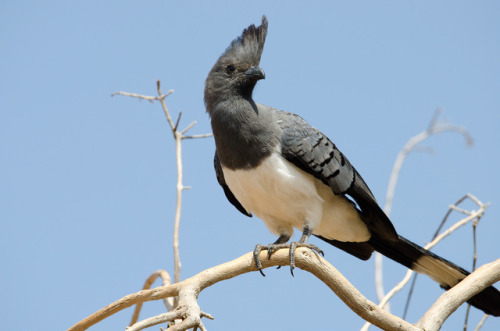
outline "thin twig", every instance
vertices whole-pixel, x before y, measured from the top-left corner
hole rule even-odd
[[[477,236],[476,238],[477,230],[477,226],[479,222],[480,218],[479,216],[478,218],[474,220],[472,224],[473,246],[473,254],[472,271],[476,271],[477,255]],[[468,303],[466,312],[465,316],[464,327],[464,331],[467,331],[469,314],[470,313],[471,305],[472,304]]]
[[[384,211],[388,217],[391,215],[393,200],[397,183],[402,166],[408,154],[415,150],[419,144],[427,139],[432,135],[444,132],[458,132],[464,136],[467,145],[471,145],[473,141],[471,136],[466,128],[453,125],[439,123],[439,117],[443,110],[439,107],[433,115],[428,127],[426,130],[411,138],[406,144],[400,152],[397,157],[392,170],[385,199]],[[382,264],[383,259],[381,254],[377,252],[374,259],[375,269],[375,281],[376,293],[379,300],[383,299],[385,291],[383,285],[383,271]],[[390,310],[388,306],[386,309]]]
[[[175,133],[176,132],[175,127],[175,125],[169,112],[165,101],[165,98],[162,93],[161,88],[160,80],[157,80],[157,91],[159,96],[158,98],[161,103],[162,108],[166,117],[167,121],[168,122],[173,133]],[[175,139],[175,134],[174,137]]]
[[[490,315],[486,314],[485,314],[480,321],[476,327],[474,331],[479,331],[482,327],[487,319]]]
[[[410,139],[399,153],[394,164],[391,174],[386,196],[384,210],[389,217],[390,217],[396,185],[399,178],[399,174],[403,164],[408,154],[412,152],[416,147],[419,144],[427,139],[432,135],[445,132],[456,132],[461,134],[464,136],[467,145],[471,145],[474,141],[466,128],[448,124],[440,124],[438,121],[438,117],[442,110],[438,109],[434,114],[427,130],[420,133]]]
[[[476,198],[472,201],[477,201],[479,204],[479,209],[476,211],[472,211],[470,215],[460,220],[451,226],[424,247],[427,250],[429,250],[442,240],[451,234],[459,228],[470,222],[474,220],[479,219],[483,216],[486,209],[489,205],[489,203],[484,204]],[[383,307],[389,300],[405,286],[411,278],[414,271],[409,269],[403,279],[380,300],[379,307]],[[366,322],[361,329],[361,331],[369,330],[370,323]]]
[[[180,281],[181,263],[180,259],[179,246],[179,240],[180,222],[182,202],[182,194],[184,186],[183,183],[182,151],[181,136],[176,130],[175,135],[176,156],[177,162],[177,198],[175,215],[174,220],[174,234],[173,238],[174,260],[174,282],[176,283]],[[177,300],[174,305],[177,306]]]
[[[190,186],[183,186],[182,144],[181,143],[183,139],[205,138],[211,136],[210,134],[187,136],[183,136],[187,131],[194,126],[196,122],[193,122],[184,129],[179,132],[178,128],[182,114],[180,111],[175,124],[164,99],[175,91],[171,89],[165,94],[162,93],[160,80],[157,80],[157,90],[158,96],[147,96],[126,92],[117,92],[112,94],[112,96],[117,95],[129,96],[150,101],[151,102],[160,101],[164,113],[173,135],[175,141],[177,173],[176,198],[176,207],[174,219],[173,245],[174,255],[174,283],[178,283],[180,281],[181,267],[181,262],[179,248],[179,238],[182,201],[182,192]],[[175,298],[172,303],[171,301],[165,302],[169,311],[178,306],[178,298]],[[134,312],[133,321],[136,321],[141,308],[139,304]]]
[[[214,135],[211,133],[207,134],[192,135],[188,136],[183,136],[183,139],[193,139],[206,138],[211,137]]]
[[[149,101],[153,103],[155,102],[153,101],[158,101],[158,98],[156,97],[150,96],[146,96],[133,93],[119,91],[111,94],[112,97],[118,95],[127,96],[145,100]]]
[[[180,111],[178,115],[178,116],[177,120],[173,129],[173,131],[177,131],[178,126],[182,115],[182,111]]]
[[[458,212],[466,215],[470,215],[470,211],[468,211],[462,208],[460,208],[455,205],[451,205],[450,208],[451,209]]]
[[[197,123],[198,122],[194,121],[191,123],[185,128],[181,131],[182,136],[183,135]]]
[[[165,94],[164,95],[160,95],[160,97],[154,96],[147,96],[134,93],[126,92],[121,91],[112,93],[111,96],[113,97],[117,95],[127,96],[145,100],[149,101],[153,103],[155,102],[153,101],[158,101],[167,97],[175,91],[172,89]]]
[[[163,323],[168,322],[174,321],[174,320],[182,318],[182,312],[180,311],[171,311],[169,312],[160,314],[153,317],[148,318],[137,323],[133,324],[126,328],[126,331],[137,331],[142,330],[149,327]]]
[[[404,308],[404,311],[402,315],[402,318],[406,320],[406,317],[409,310],[410,303],[413,293],[416,283],[417,277],[418,279],[418,275],[419,274],[415,273],[411,283],[406,301]]]
[[[411,284],[405,305],[403,315],[402,314],[403,319],[407,319],[406,318],[413,293],[413,290],[416,284],[417,279],[419,275],[415,273],[412,280],[412,284]],[[438,236],[449,217],[454,210],[455,209],[449,208],[448,209],[439,226],[438,227],[431,240],[433,240]],[[467,194],[465,195],[455,202],[453,206],[457,206],[461,204],[464,200],[470,197],[470,196],[471,195]],[[481,203],[475,200],[476,204],[480,205]]]
[[[171,284],[171,278],[167,271],[163,270],[158,270],[153,273],[147,278],[143,287],[142,290],[150,289],[152,285],[158,277],[162,279],[162,286],[167,286]],[[142,302],[136,305],[131,321],[129,326],[133,325],[137,322],[142,306]],[[167,311],[171,311],[173,308],[173,298],[166,298],[163,300],[166,307]]]
[[[469,303],[467,303],[466,313],[465,315],[464,326],[463,330],[466,331],[467,331],[468,321],[470,311],[471,307],[471,304]]]
[[[448,209],[448,210],[440,224],[433,236],[432,239],[432,240],[436,238],[439,233],[440,233],[442,228],[446,222],[453,211],[453,209],[449,208]],[[470,198],[470,195],[467,194],[455,202],[454,206],[457,206],[461,204],[465,199]],[[476,202],[477,205],[480,205],[480,203]]]
[[[487,203],[481,205],[478,211],[473,211],[470,215],[459,221],[452,226],[448,229],[436,237],[436,238],[424,247],[428,250],[433,247],[440,241],[455,231],[460,227],[473,220],[479,217],[480,218],[483,216],[486,209],[490,204],[491,203]]]

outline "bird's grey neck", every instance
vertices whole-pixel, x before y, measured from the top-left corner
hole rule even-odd
[[[224,101],[218,102],[209,112],[211,116],[211,122],[215,140],[217,152],[222,165],[227,168],[232,169],[249,169],[257,166],[276,149],[278,142],[278,137],[275,124],[270,113],[259,109],[258,105],[250,99],[242,98],[233,98]]]
[[[212,114],[216,108],[222,104],[233,103],[236,101],[241,100],[249,103],[256,107],[254,102],[252,98],[253,90],[253,86],[246,86],[239,88],[234,87],[229,90],[225,85],[219,86],[211,82],[210,81],[205,89],[204,98],[207,110],[208,113]]]

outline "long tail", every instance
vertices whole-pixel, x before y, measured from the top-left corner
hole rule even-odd
[[[465,278],[470,273],[459,266],[436,255],[408,240],[398,235],[398,240],[392,241],[381,239],[373,235],[369,242],[373,248],[382,254],[391,259],[417,272],[425,274],[440,284],[443,289],[449,289]],[[495,316],[500,316],[500,292],[494,287],[490,286],[467,301],[472,305],[488,314]]]

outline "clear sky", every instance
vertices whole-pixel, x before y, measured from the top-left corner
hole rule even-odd
[[[468,128],[476,143],[468,148],[459,134],[441,134],[424,143],[434,151],[411,154],[406,161],[396,191],[392,219],[400,234],[420,244],[429,240],[450,205],[468,192],[491,204],[478,229],[479,265],[500,258],[500,2],[496,1],[251,1],[3,1],[0,5],[0,233],[1,330],[63,330],[116,299],[140,289],[147,276],[158,268],[173,272],[172,239],[176,175],[173,139],[159,105],[124,97],[109,97],[118,90],[155,95],[155,81],[160,78],[164,90],[176,89],[166,102],[174,115],[183,110],[181,128],[194,120],[199,121],[190,133],[210,133],[210,123],[203,104],[204,79],[217,58],[248,24],[259,23],[263,13],[269,18],[269,32],[261,64],[268,77],[258,83],[254,96],[256,101],[299,114],[330,137],[364,176],[380,203],[384,202],[390,172],[396,155],[409,138],[425,129],[438,106],[444,109],[441,120]],[[304,271],[297,270],[293,279],[287,268],[267,270],[265,279],[255,272],[214,286],[200,294],[201,308],[217,319],[204,322],[209,330],[358,330],[363,323],[325,285]],[[211,139],[184,142],[185,184],[193,187],[185,192],[180,237],[183,279],[252,250],[255,244],[275,241],[260,220],[243,217],[226,199],[216,181],[212,165],[214,145]],[[327,259],[370,299],[374,300],[373,259],[365,263],[315,239],[310,240],[324,249]],[[467,226],[434,250],[469,270],[471,266],[472,229]],[[420,276],[409,320],[414,323],[442,291],[431,281]],[[123,330],[131,317],[130,309],[101,322],[91,330]],[[386,260],[386,288],[392,287],[406,269]],[[448,331],[462,328],[464,309],[445,325]],[[146,304],[142,318],[163,312],[160,302]],[[400,314],[406,295],[399,295],[392,303],[393,312]],[[489,319],[482,330],[500,330],[500,319]],[[470,318],[472,329],[483,315],[474,309]]]

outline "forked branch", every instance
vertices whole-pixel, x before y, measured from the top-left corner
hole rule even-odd
[[[437,109],[432,118],[427,129],[413,137],[409,139],[407,143],[399,153],[393,166],[391,173],[385,200],[384,211],[390,217],[396,186],[402,166],[406,158],[411,152],[415,151],[420,144],[432,136],[444,132],[453,132],[461,134],[464,138],[467,146],[473,145],[473,138],[465,127],[440,122],[438,117],[442,114],[442,109]],[[383,286],[383,282],[382,255],[376,251],[375,256],[375,277],[376,291],[379,301],[383,300],[385,293]]]
[[[477,210],[466,211],[459,208],[455,205],[450,205],[450,210],[455,210],[459,209],[461,213],[468,215],[454,224],[437,236],[423,248],[429,250],[442,240],[454,232],[461,227],[471,222],[475,222],[480,220],[484,214],[490,203],[483,203],[478,199],[472,195],[469,194],[465,197],[468,197],[477,204],[478,208]],[[395,294],[402,290],[409,281],[414,273],[414,270],[409,269],[403,279],[380,300],[379,307],[383,308]],[[362,328],[361,331],[367,331],[370,324],[366,323]],[[463,201],[463,199],[460,199],[459,202]]]
[[[117,92],[112,94],[112,96],[119,95],[128,96],[152,102],[158,101],[160,102],[166,118],[174,137],[176,150],[177,175],[176,196],[176,207],[174,221],[173,243],[174,259],[174,283],[180,282],[181,262],[179,248],[179,240],[180,224],[182,204],[182,192],[190,187],[183,185],[182,145],[181,143],[183,139],[204,138],[212,136],[212,134],[193,135],[189,136],[185,135],[197,122],[191,122],[186,128],[179,130],[179,125],[182,113],[183,112],[179,112],[176,122],[174,122],[166,104],[165,99],[175,91],[171,89],[163,95],[160,82],[158,79],[157,86],[158,96],[148,96],[127,92]],[[173,302],[165,302],[166,306],[169,311],[178,306],[175,297]],[[142,305],[138,305],[135,310],[131,325],[133,325],[137,319]],[[154,272],[149,279],[156,278]],[[168,281],[170,284],[170,275]]]
[[[175,284],[137,292],[129,295],[107,306],[71,327],[68,331],[78,331],[86,329],[107,317],[135,304],[142,302],[179,296],[179,303],[178,308],[166,317],[170,320],[182,317],[182,322],[168,328],[169,331],[180,331],[195,327],[202,328],[201,318],[211,316],[202,312],[197,302],[197,298],[201,291],[214,284],[240,275],[245,273],[257,271],[252,253],[248,253],[232,261],[208,269],[190,278]],[[385,330],[403,330],[422,331],[423,327],[418,327],[409,323],[404,320],[385,311],[367,299],[341,274],[330,263],[307,248],[297,248],[295,262],[297,267],[313,274],[330,288],[351,309],[364,319]],[[445,293],[443,301],[446,305],[433,306],[423,317],[421,323],[428,328],[424,330],[438,330],[450,312],[448,302],[453,301],[453,307],[459,305],[482,290],[485,286],[493,284],[500,276],[500,259],[477,270],[465,279],[467,290],[463,296],[455,296],[459,291],[455,291],[451,297]],[[271,259],[267,259],[267,252],[262,252],[260,256],[264,268],[275,266],[286,266],[289,262],[288,249],[281,249],[272,254]],[[435,318],[430,316],[439,316],[440,320]],[[470,286],[471,281],[475,286]],[[165,322],[164,318],[159,323]]]

